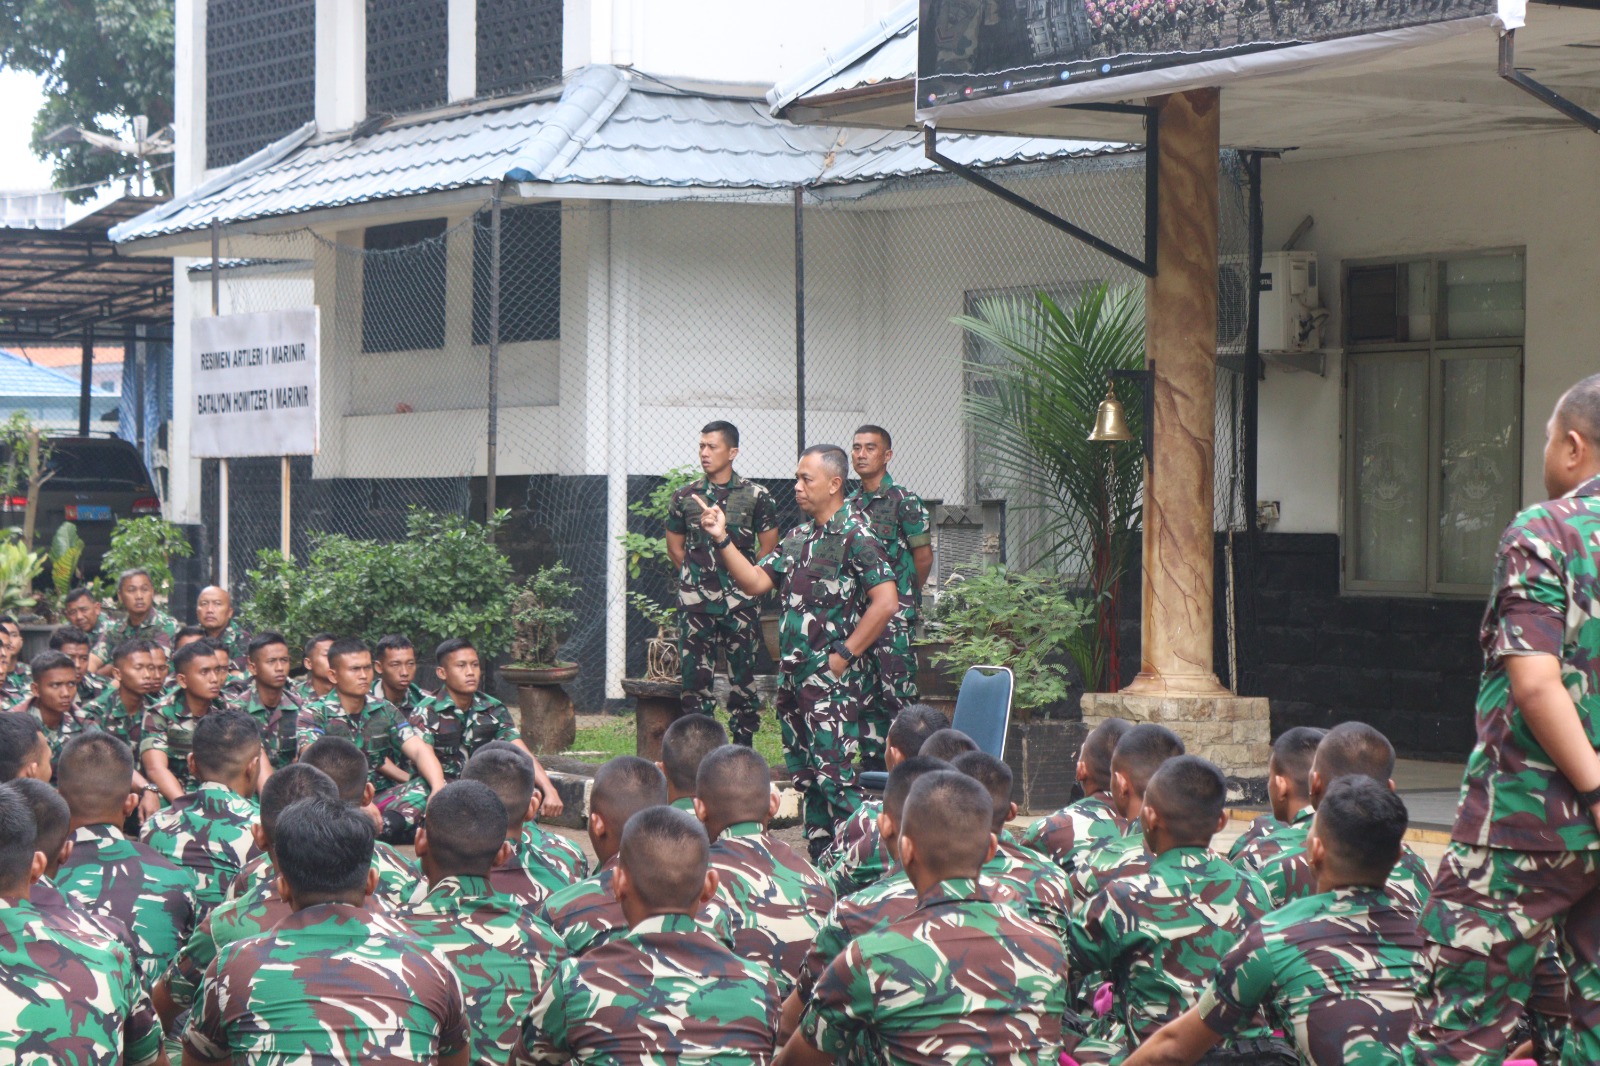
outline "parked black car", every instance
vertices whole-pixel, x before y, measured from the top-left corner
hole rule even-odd
[[[109,546],[111,530],[117,519],[160,514],[160,501],[151,478],[137,449],[129,442],[114,436],[90,437],[53,437],[47,467],[54,475],[41,487],[34,543],[36,548],[48,546],[62,522],[73,521],[86,545],[80,566],[86,576],[96,573]],[[22,484],[10,495],[0,498],[0,526],[21,528],[26,507],[26,485]],[[8,449],[0,445],[0,466],[10,461]]]

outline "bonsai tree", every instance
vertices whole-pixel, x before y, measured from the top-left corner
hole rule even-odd
[[[513,630],[511,653],[513,666],[525,668],[545,668],[564,665],[558,658],[559,647],[576,615],[567,605],[580,590],[570,579],[570,572],[563,564],[557,563],[540,569],[531,576],[517,593],[513,601],[511,618]]]
[[[628,602],[662,632],[676,625],[675,599],[672,595],[676,570],[671,561],[662,529],[667,516],[672,496],[684,486],[698,479],[700,475],[698,468],[684,466],[671,469],[648,497],[629,506],[629,513],[648,522],[649,533],[628,531],[617,536],[626,553],[629,575],[636,582],[645,581],[648,573],[652,581],[665,580],[669,587],[665,604],[652,593],[636,589],[627,596]]]

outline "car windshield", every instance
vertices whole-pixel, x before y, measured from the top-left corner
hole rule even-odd
[[[130,485],[146,485],[150,480],[135,452],[130,448],[119,447],[112,443],[77,441],[70,444],[59,442],[52,448],[46,468],[55,474],[46,486],[46,490],[69,483],[120,483]]]

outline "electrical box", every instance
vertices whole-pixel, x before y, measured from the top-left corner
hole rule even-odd
[[[1258,297],[1259,329],[1259,350],[1263,353],[1288,353],[1309,351],[1322,347],[1322,328],[1329,315],[1321,306],[1318,285],[1317,253],[1306,251],[1278,251],[1263,254]]]

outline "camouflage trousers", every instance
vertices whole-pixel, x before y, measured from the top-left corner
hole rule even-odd
[[[863,679],[865,690],[862,704],[860,733],[861,769],[881,771],[885,769],[884,754],[890,722],[901,710],[919,700],[919,694],[915,679],[916,659],[912,644],[912,622],[897,615],[892,618],[869,652],[863,658]]]
[[[782,733],[785,765],[801,798],[805,833],[812,861],[816,861],[832,841],[836,827],[852,815],[861,798],[856,787],[857,769],[855,763],[859,743],[860,669],[849,669],[841,680],[823,670],[797,684],[786,674],[777,694],[777,715]]]
[[[1537,986],[1549,984],[1539,971],[1548,936],[1555,932],[1559,963],[1566,967],[1571,1028],[1562,1044],[1562,1064],[1600,1063],[1600,851],[1525,852],[1452,843],[1441,861],[1433,892],[1419,919],[1430,971],[1417,995],[1417,1025],[1403,1056],[1407,1066],[1426,1064],[1499,1064],[1506,1056],[1511,1035]]]
[[[682,687],[682,706],[685,713],[698,713],[713,717],[716,705],[714,697],[715,670],[719,645],[726,652],[730,689],[728,703],[730,736],[733,743],[750,746],[759,722],[754,686],[755,661],[761,632],[759,604],[750,604],[723,615],[680,611],[680,668]]]
[[[383,815],[384,828],[380,836],[387,843],[399,845],[411,845],[414,841],[416,830],[420,827],[429,796],[427,782],[419,776],[405,782],[396,784],[375,794],[374,803]]]

